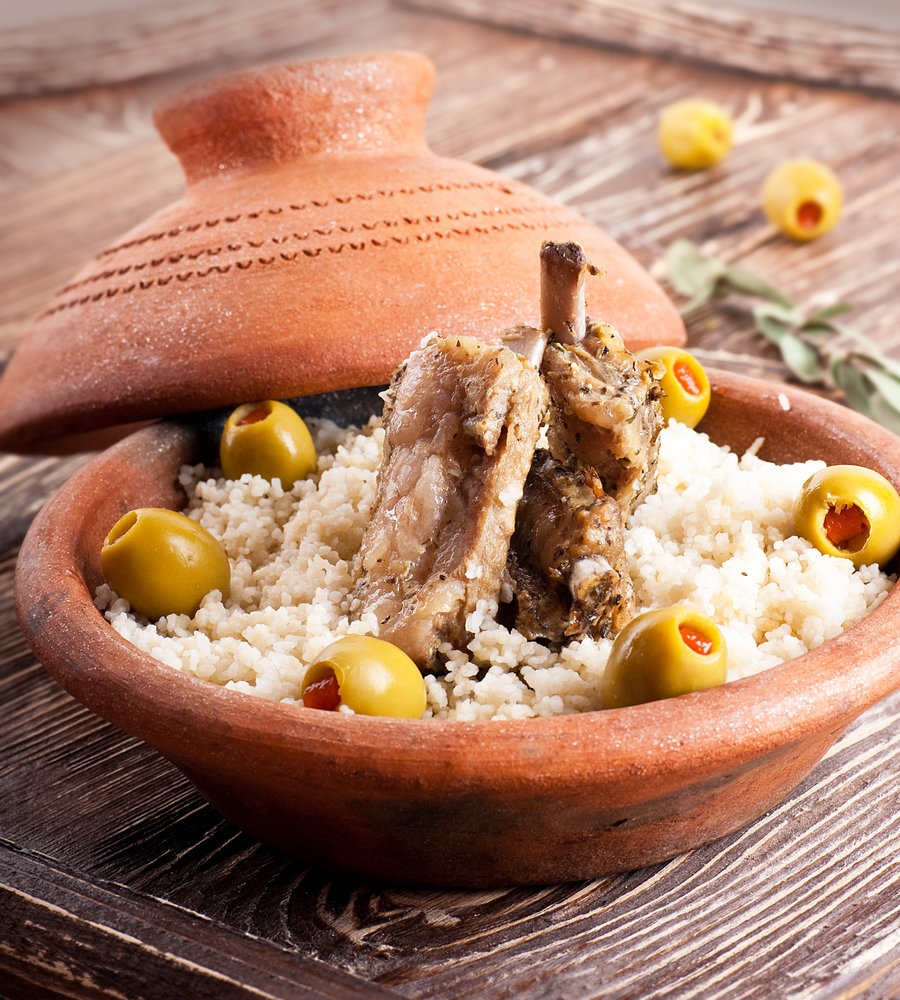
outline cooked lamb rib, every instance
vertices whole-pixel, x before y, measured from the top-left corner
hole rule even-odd
[[[466,642],[465,620],[480,599],[498,600],[517,508],[532,459],[548,397],[536,368],[509,349],[486,346],[468,337],[438,338],[414,354],[394,374],[385,404],[385,457],[379,475],[375,507],[358,555],[359,576],[351,612],[356,617],[373,610],[379,620],[379,635],[401,647],[423,670],[433,666],[437,646],[445,639],[460,647]]]
[[[551,453],[537,452],[519,509],[508,567],[515,595],[516,627],[525,637],[559,643],[573,638],[614,636],[633,616],[633,589],[624,552],[623,518],[655,485],[659,430],[662,424],[655,365],[635,360],[612,328],[585,319],[584,286],[586,273],[598,274],[577,244],[544,243],[541,250],[541,325],[546,335],[521,326],[505,334],[505,342],[538,363],[550,391],[548,439]]]
[[[583,340],[585,333],[584,279],[587,273],[596,275],[600,273],[587,259],[581,246],[576,243],[559,243],[545,240],[540,250],[541,273],[541,329],[519,324],[501,333],[504,345],[523,356],[539,368],[547,342],[551,337],[562,343],[575,344]]]
[[[544,450],[536,452],[518,511],[509,564],[517,606],[515,626],[528,639],[545,639],[555,644],[589,635],[595,638],[614,636],[634,615],[634,590],[626,565],[621,507],[614,499],[606,495],[595,472],[570,461],[563,465]]]
[[[519,325],[503,334],[505,344],[541,367],[551,398],[549,437],[551,453],[562,462],[570,455],[598,472],[605,488],[628,513],[654,489],[662,416],[658,401],[661,391],[656,381],[663,373],[658,363],[637,361],[611,326],[585,319],[584,276],[600,272],[588,261],[580,244],[545,241],[541,249],[541,331]]]
[[[607,493],[614,497],[627,515],[655,489],[662,415],[659,401],[661,390],[657,380],[662,374],[660,362],[638,361],[625,347],[621,338],[611,325],[589,321],[587,335],[580,345],[550,343],[543,353],[541,371],[550,392],[551,404],[548,434],[550,451],[560,462],[572,455],[581,463],[596,470]]]
[[[587,260],[582,247],[576,243],[560,243],[545,241],[542,245],[540,253],[541,267],[541,329],[551,332],[557,343],[578,344],[584,338],[586,321],[585,314],[584,281],[586,274],[599,275],[599,270]]]

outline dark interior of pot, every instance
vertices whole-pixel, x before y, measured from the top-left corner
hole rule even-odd
[[[299,413],[304,419],[312,418],[329,420],[343,427],[351,425],[362,426],[374,415],[380,414],[384,406],[381,394],[387,389],[387,385],[358,387],[283,400]],[[228,416],[234,407],[225,407],[200,413],[181,419],[197,428],[201,434],[203,449],[202,460],[207,464],[217,461],[217,448]]]

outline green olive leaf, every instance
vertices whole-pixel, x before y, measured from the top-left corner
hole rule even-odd
[[[778,347],[785,364],[802,382],[832,385],[843,392],[848,405],[900,434],[900,361],[885,357],[868,337],[837,322],[836,318],[853,308],[850,303],[839,303],[806,313],[789,298],[756,274],[738,265],[729,266],[722,261],[704,254],[689,240],[677,240],[667,249],[666,270],[670,282],[677,292],[691,300],[682,312],[687,313],[716,296],[736,292],[761,299],[753,309],[754,320],[759,333]],[[846,340],[855,345],[851,350],[842,345]]]
[[[778,344],[783,360],[799,379],[805,382],[810,383],[821,382],[823,373],[820,364],[819,355],[815,348],[793,334],[788,333],[782,337]]]
[[[778,304],[766,302],[756,305],[753,309],[754,316],[758,321],[760,317],[774,320],[788,328],[793,329],[800,327],[805,319],[796,308],[788,308]]]
[[[803,333],[815,336],[825,334],[835,335],[841,332],[838,327],[830,323],[807,320],[798,327],[798,330]]]
[[[855,366],[852,362],[840,357],[834,357],[831,362],[830,373],[835,385],[843,391],[850,406],[855,410],[866,415],[871,415],[871,405],[870,400],[873,393],[863,374]]]
[[[837,303],[837,304],[824,308],[813,314],[809,317],[808,322],[817,323],[828,320],[835,316],[851,311],[854,306],[850,303]]]
[[[897,414],[900,420],[900,381],[890,374],[874,369],[867,369],[864,375],[874,386],[878,394]]]
[[[871,407],[868,415],[878,423],[890,430],[894,433],[900,435],[900,415],[894,407],[890,405],[883,396],[876,394],[871,401]]]
[[[723,279],[737,291],[769,300],[788,309],[793,309],[794,303],[782,293],[753,272],[739,265],[731,265],[726,268]]]
[[[774,344],[779,345],[785,336],[791,336],[791,328],[788,326],[769,316],[756,314],[755,317],[757,327],[764,335],[768,339]]]
[[[690,240],[680,239],[671,244],[666,253],[666,273],[669,281],[678,293],[692,300],[683,312],[688,312],[705,303],[715,294],[717,286],[727,269],[723,261],[704,255]]]
[[[880,355],[874,355],[860,354],[859,356],[865,361],[871,365],[876,366],[895,378],[900,379],[900,362],[888,357]]]

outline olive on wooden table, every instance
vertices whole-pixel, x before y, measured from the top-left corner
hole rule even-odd
[[[101,550],[101,564],[107,583],[118,596],[128,601],[134,611],[154,621],[170,614],[194,615],[206,595],[214,590],[221,592],[223,600],[229,598],[231,574],[228,558],[220,542],[204,527],[184,514],[161,508],[140,508],[125,514],[108,533]]]
[[[220,442],[220,462],[224,476],[229,479],[238,479],[245,474],[258,475],[270,481],[278,477],[284,490],[290,490],[296,482],[315,472],[317,465],[315,449],[310,433],[304,421],[292,408],[278,401],[266,400],[240,406],[228,417]]]
[[[659,382],[665,394],[660,402],[665,422],[672,418],[693,429],[704,416],[710,401],[710,383],[705,371],[697,359],[687,351],[676,347],[658,346],[639,351],[636,357],[650,361],[663,361],[667,370]]]
[[[689,605],[678,605],[643,613],[628,623],[615,639],[605,671],[602,684],[603,708],[619,708],[672,697],[721,685],[726,681],[726,646],[720,630],[714,621]]]
[[[350,635],[338,640],[326,648],[309,668],[302,684],[301,697],[305,707],[334,711],[342,704],[358,714],[402,718],[420,718],[426,707],[425,684],[419,668],[406,654],[393,644],[370,636]]]
[[[882,565],[888,562],[900,548],[900,496],[891,483],[877,472],[863,467],[848,465],[826,467],[812,476],[803,485],[794,504],[795,531],[825,554],[850,559],[856,567],[875,563]]]
[[[843,194],[839,180],[825,164],[811,160],[795,160],[786,162],[773,170],[765,182],[762,195],[763,209],[770,222],[783,233],[797,240],[806,241],[819,237],[832,228],[840,218],[843,205]]]
[[[733,135],[732,117],[719,105],[707,99],[686,99],[673,103],[664,110],[659,122],[658,139],[660,150],[669,163],[679,169],[696,170],[707,168],[719,162],[731,150]]]

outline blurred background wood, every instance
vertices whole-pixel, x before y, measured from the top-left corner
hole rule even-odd
[[[549,5],[541,0],[409,0],[413,5],[510,27],[737,67],[759,73],[894,91],[900,90],[900,12],[877,0],[848,5],[829,0],[660,0],[567,0]],[[74,0],[67,4],[44,0],[34,5],[0,8],[0,95],[24,95],[111,83],[232,58],[252,59],[309,42],[337,17],[353,19],[354,0],[255,0],[250,4],[226,0],[165,0],[151,5],[129,0]]]
[[[0,95],[23,95],[118,82],[189,66],[199,66],[227,58],[251,58],[299,45],[318,37],[322,23],[333,25],[337,18],[352,19],[356,4],[351,0],[253,0],[252,4],[207,0],[187,0],[179,3],[170,1],[159,4],[144,4],[12,28],[0,33]]]
[[[279,855],[227,825],[165,759],[87,712],[56,685],[30,655],[12,612],[12,578],[17,546],[40,502],[87,458],[0,460],[0,997],[160,997],[314,996],[334,986],[333,995],[540,1000],[672,997],[834,998],[895,995],[900,988],[900,826],[896,823],[900,694],[867,713],[786,803],[730,838],[655,868],[569,885],[490,892],[449,892],[369,882]],[[438,82],[426,133],[436,153],[478,161],[570,204],[614,235],[658,276],[664,248],[680,236],[762,273],[802,304],[848,299],[856,304],[847,320],[897,357],[900,352],[900,148],[900,103],[888,97],[778,80],[514,31],[378,0],[315,5],[315,33],[265,58],[237,54],[120,84],[6,100],[0,108],[0,357],[7,356],[46,300],[88,257],[182,191],[181,169],[153,130],[150,115],[155,100],[201,77],[260,64],[385,48],[424,50],[438,64]],[[818,157],[838,171],[848,203],[840,226],[813,245],[794,245],[776,234],[758,208],[761,185],[772,165],[798,154]],[[654,132],[661,107],[696,94],[721,101],[736,118],[736,146],[725,162],[702,174],[675,173],[659,158]],[[745,310],[713,305],[690,319],[691,344],[706,362],[777,380],[788,377],[776,351],[756,333]],[[136,972],[123,986],[109,973],[111,958]]]
[[[732,67],[759,74],[847,86],[865,87],[900,93],[900,31],[848,23],[844,13],[841,24],[826,19],[828,7],[811,8],[819,16],[803,16],[713,0],[659,2],[655,0],[562,0],[550,4],[542,0],[407,0],[414,6],[559,38],[575,39]]]

